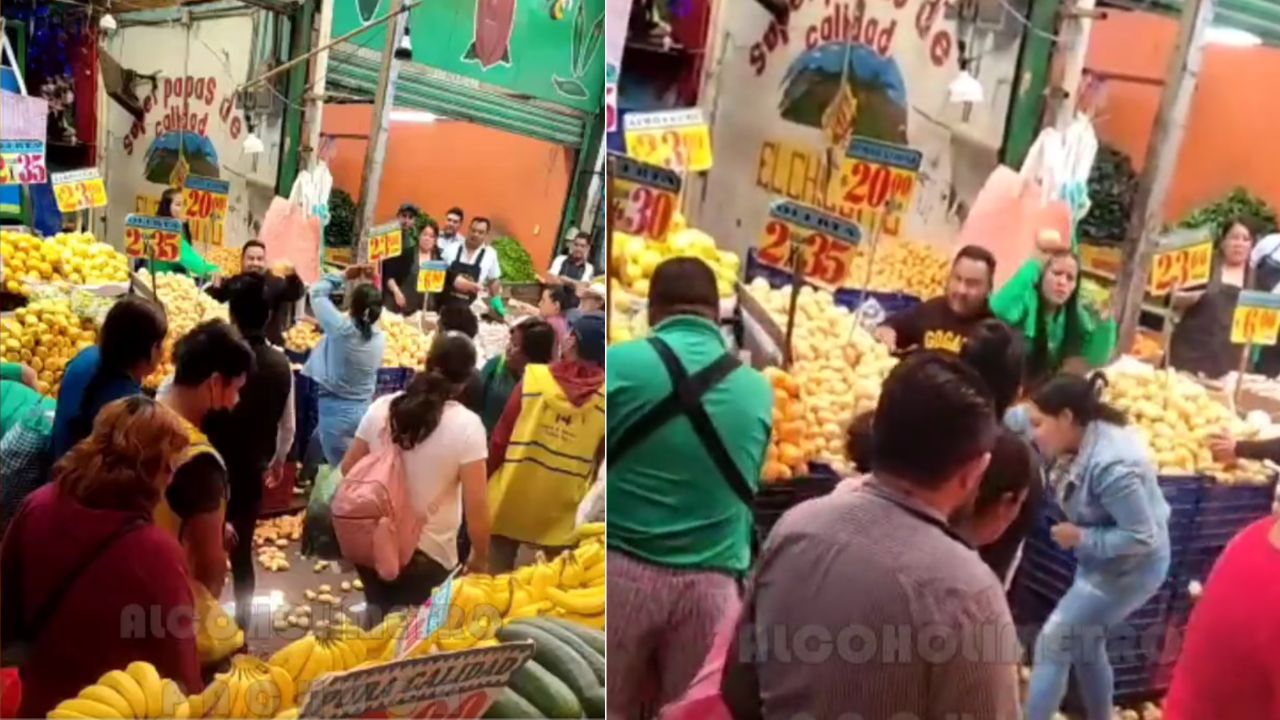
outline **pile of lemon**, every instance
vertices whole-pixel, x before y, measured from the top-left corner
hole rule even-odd
[[[127,282],[129,278],[127,257],[108,245],[96,241],[91,233],[60,233],[49,238],[41,238],[27,232],[5,230],[0,232],[0,258],[3,262],[4,289],[12,293],[23,295],[29,295],[24,283],[66,283],[72,285],[94,285]]]
[[[66,364],[77,353],[95,342],[96,330],[92,322],[77,315],[66,298],[37,300],[0,321],[0,358],[7,362],[21,362],[35,370],[38,378],[37,388],[43,395],[56,396]]]

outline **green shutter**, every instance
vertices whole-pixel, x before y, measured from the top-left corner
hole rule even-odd
[[[588,117],[579,111],[521,97],[465,79],[447,75],[417,63],[401,62],[393,104],[398,108],[422,110],[453,119],[465,120],[497,129],[574,148],[582,147]],[[328,90],[372,99],[376,91],[380,60],[377,53],[345,43],[331,50],[327,78]]]

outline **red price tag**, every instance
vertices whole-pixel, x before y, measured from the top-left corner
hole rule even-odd
[[[792,248],[797,245],[801,254],[799,268],[803,279],[823,288],[835,290],[845,285],[861,234],[857,225],[810,208],[790,202],[775,202],[771,207],[769,220],[760,239],[757,257],[761,264],[792,272]],[[793,237],[799,242],[793,245]]]
[[[0,140],[0,184],[38,185],[49,181],[45,158],[45,142],[40,140]]]
[[[921,152],[909,148],[855,136],[849,144],[838,181],[839,211],[842,216],[854,218],[860,225],[869,226],[874,219],[879,219],[883,234],[897,238],[903,233],[902,218],[911,206],[923,157]]]
[[[1213,247],[1211,239],[1200,243],[1159,252],[1153,257],[1151,270],[1148,282],[1148,292],[1156,296],[1164,295],[1176,289],[1185,289],[1207,284],[1211,276]]]
[[[125,254],[136,258],[153,258],[158,261],[167,262],[175,262],[180,258],[182,222],[176,219],[146,216],[131,214],[126,217],[125,226]]]
[[[628,158],[618,158],[614,166],[610,194],[610,225],[612,230],[643,237],[660,242],[666,237],[675,214],[681,180],[674,172]]]

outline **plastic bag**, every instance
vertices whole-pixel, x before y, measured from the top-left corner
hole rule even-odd
[[[1005,166],[999,166],[991,174],[977,196],[959,233],[959,245],[977,245],[991,250],[997,261],[994,287],[1001,287],[1027,259],[1036,253],[1038,241],[1047,231],[1056,232],[1063,243],[1071,239],[1071,213],[1065,202],[1058,200],[1042,201],[1042,188],[1037,182],[1025,180],[1020,174]]]
[[[320,257],[321,223],[317,217],[308,215],[299,205],[283,198],[274,197],[263,221],[257,238],[267,246],[269,256],[287,258],[294,261],[298,276],[309,286],[320,278]]]
[[[341,554],[332,522],[330,504],[342,477],[340,470],[326,465],[321,467],[313,485],[306,512],[301,552],[305,555],[314,555],[326,559],[341,559]]]

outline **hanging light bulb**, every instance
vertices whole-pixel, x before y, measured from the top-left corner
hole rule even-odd
[[[412,60],[412,48],[408,23],[406,22],[404,33],[397,48],[394,53],[394,57],[399,60]]]
[[[251,129],[246,137],[243,144],[243,152],[247,154],[259,154],[264,152],[265,148],[264,144]]]
[[[100,18],[99,25],[100,30],[106,32],[110,32],[114,31],[118,28],[118,24],[114,17],[110,13],[106,13]]]
[[[984,90],[982,84],[965,68],[951,81],[948,87],[948,96],[951,103],[961,104],[966,103],[981,103],[984,99]]]

